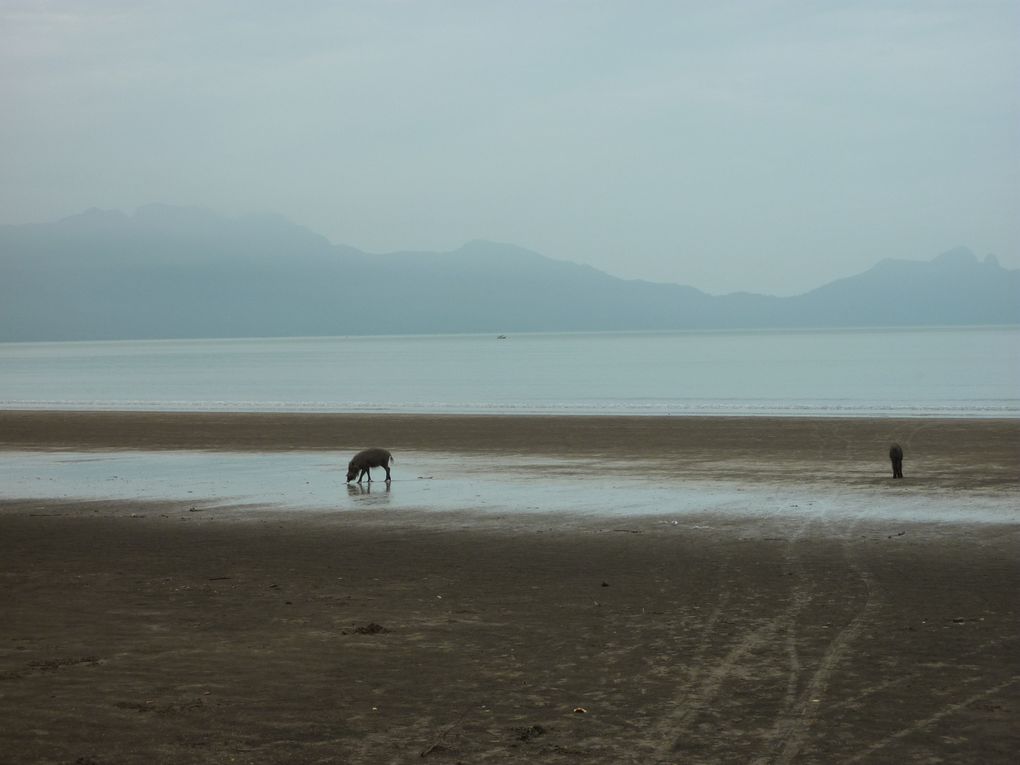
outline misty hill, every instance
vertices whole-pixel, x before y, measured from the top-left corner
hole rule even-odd
[[[220,217],[203,209],[150,205],[130,215],[96,209],[53,223],[0,227],[0,341],[144,338],[282,336],[415,333],[990,324],[1020,324],[1020,271],[1003,269],[991,256],[982,262],[962,247],[927,262],[886,260],[864,273],[788,299],[745,293],[714,297],[690,287],[618,279],[589,267],[551,259],[516,246],[477,241],[449,253],[413,252],[373,255],[331,243],[320,235],[275,216]]]

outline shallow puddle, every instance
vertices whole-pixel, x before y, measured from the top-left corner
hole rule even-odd
[[[561,513],[614,516],[681,516],[706,513],[762,518],[785,516],[857,517],[880,520],[992,523],[1020,523],[1020,503],[1015,493],[981,494],[966,492],[921,493],[898,487],[797,486],[733,481],[692,481],[683,476],[623,474],[584,461],[402,452],[392,468],[393,482],[345,484],[346,458],[320,452],[250,453],[172,451],[62,452],[3,452],[0,456],[0,499],[167,500],[193,502],[197,505],[259,505],[295,509],[456,511],[465,510],[504,513]]]

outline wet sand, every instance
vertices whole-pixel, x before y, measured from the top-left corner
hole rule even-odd
[[[1007,421],[694,419],[112,414],[2,412],[0,450],[102,449],[337,450],[379,444],[410,451],[479,456],[496,466],[501,455],[570,458],[560,471],[565,481],[633,470],[633,456],[650,481],[688,477],[750,489],[746,509],[614,517],[587,514],[354,509],[338,512],[65,497],[0,500],[0,762],[107,763],[672,762],[1011,762],[1020,745],[1020,652],[1016,597],[1020,589],[1020,524],[945,522],[841,511],[863,494],[878,506],[913,492],[936,508],[1018,500],[1019,424]],[[892,482],[884,452],[893,438],[906,447],[905,481]],[[789,514],[762,512],[763,490],[782,504],[795,491],[810,507]]]
[[[394,451],[400,465],[400,450],[581,459],[604,468],[639,472],[660,471],[686,477],[719,480],[823,480],[840,484],[870,482],[891,475],[887,455],[891,441],[904,446],[906,481],[922,475],[925,489],[962,488],[971,490],[1015,487],[1020,480],[1020,420],[687,417],[511,416],[466,415],[197,413],[0,411],[0,449],[112,449],[258,451],[336,451],[345,458],[355,449],[382,445]]]

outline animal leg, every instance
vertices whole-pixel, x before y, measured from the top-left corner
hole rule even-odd
[[[389,466],[384,466],[384,468],[386,472],[386,476],[385,480],[388,482],[391,481],[390,469]]]

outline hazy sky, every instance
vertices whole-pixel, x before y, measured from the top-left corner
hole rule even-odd
[[[473,237],[511,242],[627,277],[691,284],[711,292],[746,290],[792,294],[865,269],[883,257],[926,259],[960,243],[1020,268],[1020,2],[969,0],[767,2],[385,1],[0,0],[0,223],[51,220],[94,206],[129,210],[152,201],[202,205],[227,214],[274,210],[339,242],[372,251],[454,248]]]

